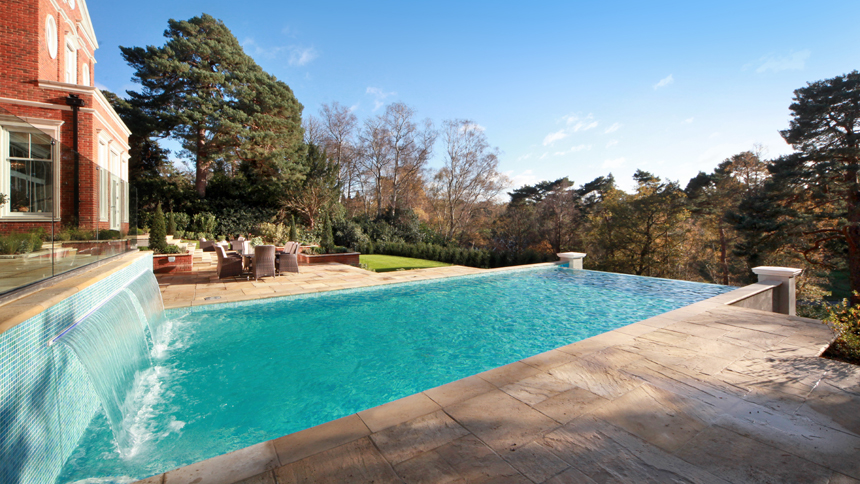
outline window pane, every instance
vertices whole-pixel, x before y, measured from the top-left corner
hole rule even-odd
[[[13,157],[26,158],[28,157],[29,133],[10,132],[9,156]]]
[[[30,161],[24,161],[10,160],[10,211],[15,212],[30,212],[30,186],[29,179]]]
[[[33,179],[32,196],[31,211],[40,213],[45,212],[52,212],[52,206],[53,193],[52,184],[52,163],[49,161],[31,161],[33,168],[32,175]]]
[[[38,134],[31,134],[31,154],[30,158],[34,159],[49,160],[51,159],[51,147],[52,145],[51,138],[44,134],[40,133]]]

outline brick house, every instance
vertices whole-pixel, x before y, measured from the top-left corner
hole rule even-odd
[[[0,5],[0,191],[8,200],[0,209],[0,233],[24,231],[39,226],[50,232],[52,222],[56,230],[77,220],[83,228],[106,228],[127,231],[129,226],[128,179],[128,142],[129,130],[94,84],[95,51],[98,45],[85,0],[1,0]]]

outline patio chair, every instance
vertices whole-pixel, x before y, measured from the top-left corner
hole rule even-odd
[[[299,271],[297,259],[299,248],[299,244],[296,242],[287,242],[285,245],[284,252],[278,255],[278,273],[291,272],[298,273]]]
[[[228,256],[225,251],[224,247],[221,245],[214,245],[213,249],[216,253],[218,258],[216,272],[218,279],[222,278],[242,275],[243,271],[242,257],[233,255]]]
[[[238,237],[237,239],[233,240],[230,241],[231,249],[239,253],[243,253],[244,243],[245,240],[244,237]]]
[[[200,238],[198,241],[199,243],[199,247],[200,247],[202,251],[208,252],[215,251],[215,247],[216,243],[215,241],[209,241],[204,238]]]
[[[276,273],[275,262],[275,252],[276,250],[274,245],[259,245],[254,248],[254,256],[253,271],[254,279],[256,280],[262,277],[274,277]]]

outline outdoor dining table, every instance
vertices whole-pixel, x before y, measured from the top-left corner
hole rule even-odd
[[[254,252],[248,253],[242,253],[243,262],[243,266],[244,270],[248,271],[252,270],[254,258]],[[279,262],[280,256],[284,253],[283,249],[275,252],[276,261]]]

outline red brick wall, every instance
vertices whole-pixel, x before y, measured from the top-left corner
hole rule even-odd
[[[79,176],[80,224],[87,228],[108,228],[108,222],[98,222],[98,184],[97,171],[98,131],[102,130],[118,143],[122,152],[127,152],[126,130],[109,107],[103,106],[97,98],[95,92],[80,84],[85,64],[90,71],[91,85],[94,81],[93,57],[94,48],[85,32],[78,27],[83,17],[79,1],[72,10],[67,2],[56,2],[70,23],[54,7],[50,0],[0,0],[0,97],[51,104],[51,107],[30,106],[0,101],[0,115],[8,113],[16,116],[63,121],[59,142],[64,146],[56,167],[60,178],[59,216],[67,224],[74,214],[74,159],[70,151],[73,146],[72,111],[64,102],[70,91],[39,87],[39,81],[65,82],[66,37],[76,33],[83,43],[75,42],[77,48],[78,86],[70,87],[86,103],[79,113],[78,138],[78,151],[80,155]],[[49,14],[53,17],[57,26],[57,54],[55,59],[50,58],[44,27]],[[23,223],[0,221],[0,234],[35,226],[50,228],[50,222]],[[96,118],[95,112],[100,112],[105,124]],[[129,224],[125,223],[122,229],[127,230]]]
[[[189,253],[188,254],[166,255],[153,255],[153,273],[160,273],[191,272],[193,267],[193,254]],[[174,257],[175,261],[170,263],[168,257]]]

